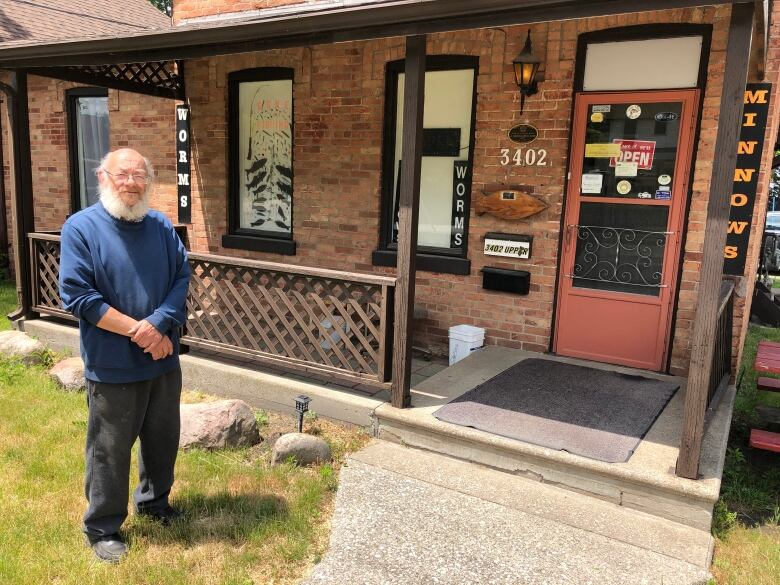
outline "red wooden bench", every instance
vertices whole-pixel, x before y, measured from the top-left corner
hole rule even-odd
[[[780,343],[765,341],[760,341],[758,347],[754,365],[756,372],[763,373],[780,374]],[[780,433],[776,433],[752,428],[749,443],[751,447],[780,453]],[[760,377],[757,382],[757,389],[762,390],[780,392],[780,380],[766,377]]]
[[[749,443],[751,447],[759,449],[772,451],[780,453],[780,433],[776,433],[768,431],[764,431],[752,428]]]
[[[773,392],[780,392],[780,379],[774,378],[763,377],[759,377],[757,381],[757,386],[758,390]]]
[[[760,340],[754,364],[756,372],[765,373],[780,374],[780,343],[765,341]]]

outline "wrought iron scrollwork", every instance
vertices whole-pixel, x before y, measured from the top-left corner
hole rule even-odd
[[[575,229],[578,242],[573,273],[569,277],[578,280],[647,287],[662,288],[666,286],[662,282],[663,258],[667,241],[672,232],[647,231],[603,226],[570,225],[568,229]]]

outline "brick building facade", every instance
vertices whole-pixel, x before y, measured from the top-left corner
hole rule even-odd
[[[427,54],[478,56],[475,139],[467,256],[471,263],[468,276],[418,270],[415,312],[415,345],[444,352],[448,327],[463,323],[486,328],[486,343],[542,352],[550,350],[559,273],[559,256],[571,134],[578,38],[584,33],[628,26],[678,23],[711,25],[711,41],[695,151],[670,346],[664,370],[678,375],[687,372],[701,261],[730,15],[730,6],[722,5],[452,32],[429,35]],[[387,63],[404,58],[404,39],[391,38],[218,56],[186,61],[185,79],[191,114],[192,174],[192,222],[187,229],[192,251],[351,271],[393,273],[391,268],[374,266],[371,258],[379,243]],[[228,228],[228,74],[260,67],[293,68],[294,138],[293,232],[297,253],[292,256],[222,247]],[[63,96],[73,83],[30,77],[30,106],[36,229],[57,229],[69,212],[70,190],[66,170],[68,158]],[[172,101],[109,90],[111,147],[131,146],[150,156],[160,174],[152,203],[176,221],[174,130],[174,105]],[[747,325],[746,304],[751,298],[768,191],[768,171],[776,135],[778,104],[775,88],[764,143],[762,174],[753,214],[751,248],[735,305],[734,346],[740,349]],[[226,18],[246,10],[317,8],[317,2],[180,0],[174,3],[174,23],[190,23],[215,17]],[[527,219],[512,222],[476,213],[475,203],[487,190],[519,186],[545,202],[547,209]],[[506,136],[509,129],[520,123],[533,124],[540,132],[534,147],[547,151],[547,166],[501,165],[502,149],[514,148]],[[519,96],[511,59],[521,51],[529,27],[535,54],[542,59],[539,93],[525,100],[523,114],[519,113]],[[533,253],[528,261],[484,256],[483,241],[488,232],[524,233],[533,237]],[[483,290],[480,269],[486,266],[530,271],[531,287],[527,297]],[[771,41],[767,80],[777,82],[777,41]],[[5,180],[8,202],[11,181]]]

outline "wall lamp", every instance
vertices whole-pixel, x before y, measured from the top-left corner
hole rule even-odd
[[[513,61],[513,66],[515,74],[516,82],[520,89],[521,99],[521,114],[523,110],[524,98],[538,93],[537,80],[537,75],[541,61],[533,55],[529,28],[524,47],[517,57]]]

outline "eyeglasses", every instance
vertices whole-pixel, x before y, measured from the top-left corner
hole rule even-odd
[[[129,174],[124,172],[116,173],[112,173],[106,170],[107,169],[102,169],[105,173],[112,177],[114,180],[126,183],[131,179],[135,182],[148,184],[150,181],[150,177],[145,173],[137,173]]]

